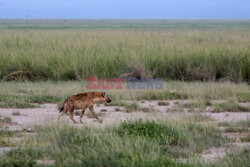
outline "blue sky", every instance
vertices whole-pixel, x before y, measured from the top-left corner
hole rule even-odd
[[[133,19],[156,18],[160,19],[183,18],[250,18],[250,0],[0,0],[0,18],[66,18],[100,19],[104,18],[105,19],[112,18],[117,19],[121,18]]]

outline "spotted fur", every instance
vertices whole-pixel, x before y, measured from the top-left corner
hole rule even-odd
[[[74,110],[77,110],[82,109],[82,111],[80,115],[80,121],[82,124],[82,120],[85,110],[88,109],[89,109],[97,120],[100,122],[102,122],[94,111],[93,106],[94,103],[97,102],[103,102],[105,101],[109,103],[111,102],[110,98],[107,96],[105,92],[85,92],[87,93],[82,93],[68,97],[64,102],[63,106],[60,110],[62,113],[59,118],[68,112],[70,112],[70,118],[74,123],[78,123],[74,120],[73,115],[74,117]]]

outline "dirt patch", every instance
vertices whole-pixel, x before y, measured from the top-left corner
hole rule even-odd
[[[55,161],[56,160],[37,160],[36,163],[37,161],[37,165],[41,165],[48,166],[54,165]]]
[[[243,120],[246,120],[250,118],[250,113],[248,112],[226,112],[216,113],[212,113],[208,111],[205,112],[206,115],[211,117],[218,121],[219,122],[235,122]]]

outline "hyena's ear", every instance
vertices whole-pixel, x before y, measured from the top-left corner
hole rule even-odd
[[[106,92],[102,92],[104,93],[102,94],[103,98],[106,96]]]

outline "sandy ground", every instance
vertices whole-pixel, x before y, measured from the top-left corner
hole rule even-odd
[[[143,101],[139,102],[141,107],[153,107],[158,112],[147,113],[141,112],[137,112],[127,113],[121,110],[125,110],[123,107],[115,106],[105,106],[103,103],[98,106],[96,104],[94,108],[96,113],[100,113],[102,109],[108,110],[106,112],[102,112],[103,117],[103,123],[99,125],[106,125],[118,123],[121,121],[142,118],[170,118],[177,113],[170,110],[174,108],[178,109],[178,105],[183,104],[189,102],[185,100],[179,100],[176,105],[177,100],[172,100],[168,106],[158,106],[157,103],[159,101]],[[27,108],[23,109],[9,108],[0,108],[0,115],[4,117],[10,117],[14,124],[10,125],[6,125],[10,129],[17,130],[23,127],[28,128],[34,125],[42,125],[57,121],[59,114],[58,109],[56,104],[42,104],[40,108]],[[229,112],[215,113],[209,112],[213,109],[210,107],[206,107],[203,112],[199,113],[207,115],[213,118],[218,122],[229,122],[250,119],[250,112]],[[97,121],[93,118],[88,118],[84,115],[83,120],[84,124],[93,124],[98,125]],[[182,110],[177,114],[184,113],[188,114],[190,109],[186,108],[179,108]],[[68,116],[64,116],[60,121],[64,121],[71,122]],[[74,119],[79,123],[79,116],[74,116]],[[21,115],[13,115],[13,113],[18,111]],[[116,108],[118,108],[122,111],[115,111]],[[241,105],[249,105],[247,102]]]

